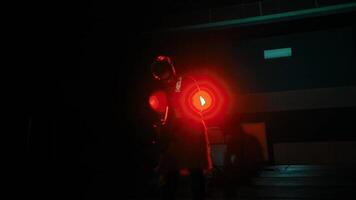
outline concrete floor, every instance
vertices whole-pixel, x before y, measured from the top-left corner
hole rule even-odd
[[[281,200],[312,199],[356,199],[356,167],[352,166],[334,166],[300,165],[277,165],[263,168],[257,176],[250,179],[249,183],[245,182],[238,184],[229,184],[230,192],[225,191],[227,189],[221,182],[215,182],[211,179],[208,186],[208,200],[239,199],[277,199]],[[179,199],[190,199],[189,179],[183,177],[181,181],[179,192]]]

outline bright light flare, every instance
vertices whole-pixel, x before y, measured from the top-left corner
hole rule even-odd
[[[193,95],[192,100],[193,104],[195,108],[199,111],[204,111],[208,109],[209,109],[212,104],[212,98],[210,94],[206,91],[202,90],[199,90]]]
[[[199,96],[202,108],[205,104],[206,104],[206,103],[205,99],[201,96]]]
[[[201,75],[195,75],[197,74],[191,76],[194,77],[195,81],[193,81],[189,84],[183,89],[182,96],[180,102],[181,108],[182,106],[183,113],[187,118],[195,120],[200,120],[202,116],[204,120],[209,123],[217,123],[223,119],[229,108],[230,101],[229,100],[229,94],[223,82],[215,76]]]

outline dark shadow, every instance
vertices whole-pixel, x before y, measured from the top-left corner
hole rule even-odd
[[[239,188],[251,186],[253,184],[252,179],[258,175],[263,163],[263,155],[262,148],[257,138],[251,135],[245,133],[240,123],[234,123],[224,128],[224,133],[226,134],[227,142],[227,150],[225,156],[224,180],[223,183],[224,196],[229,198],[233,197],[237,197]]]

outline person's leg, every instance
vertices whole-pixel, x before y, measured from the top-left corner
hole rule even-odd
[[[176,192],[178,184],[179,178],[179,171],[171,171],[167,173],[162,175],[161,175],[160,179],[161,189],[161,199],[164,200],[174,200],[176,196]]]
[[[205,198],[205,178],[204,174],[203,169],[192,169],[190,170],[191,182],[191,186],[193,197],[194,200],[204,200]]]

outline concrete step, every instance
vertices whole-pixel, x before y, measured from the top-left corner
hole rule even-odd
[[[330,177],[278,177],[266,177],[262,178],[253,178],[251,183],[255,186],[304,186],[309,187],[307,186],[320,187],[341,187],[354,186],[356,185],[356,181],[354,178],[350,178],[344,177],[346,178],[338,177],[340,178]]]
[[[268,166],[262,169],[259,175],[261,177],[318,177],[322,176],[331,177],[356,177],[356,171],[353,169],[356,169],[356,166],[339,166],[317,165],[277,165],[275,166]]]
[[[351,199],[356,199],[355,191],[356,187],[330,187],[326,188],[316,187],[304,187],[306,186],[298,187],[286,186],[284,187],[245,187],[237,189],[236,193],[237,197],[262,198],[278,198],[282,199],[291,198],[309,198],[316,199],[314,198],[321,199],[340,199],[344,198]]]
[[[304,199],[356,199],[356,176],[355,176],[352,168],[346,167],[324,166],[300,166],[281,165],[279,166],[269,166],[263,169],[260,175],[251,179],[251,183],[244,182],[240,185],[236,184],[230,184],[227,188],[223,181],[221,182],[215,182],[208,185],[208,194],[210,200],[241,199],[277,199],[281,200]],[[178,199],[190,199],[191,194],[189,177],[183,177],[180,182],[180,185],[178,191]]]

